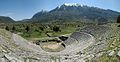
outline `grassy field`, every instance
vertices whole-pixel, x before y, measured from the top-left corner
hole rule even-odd
[[[65,36],[68,35],[69,35],[77,29],[83,27],[83,26],[88,24],[83,23],[72,23],[66,24],[68,23],[64,24],[47,24],[33,23],[10,23],[6,24],[2,23],[0,24],[0,28],[5,29],[14,33],[18,34],[23,37],[29,40],[36,40],[45,39],[43,38],[47,39],[51,37],[54,38],[52,37],[57,37],[65,35]]]

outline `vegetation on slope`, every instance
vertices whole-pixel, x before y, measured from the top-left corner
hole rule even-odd
[[[11,23],[15,22],[12,18],[4,16],[0,16],[0,23]]]

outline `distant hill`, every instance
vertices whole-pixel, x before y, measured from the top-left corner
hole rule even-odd
[[[103,9],[95,7],[90,7],[85,5],[73,4],[64,4],[60,6],[59,6],[52,10],[48,12],[44,11],[39,12],[34,15],[31,19],[32,22],[57,22],[55,21],[62,22],[71,22],[75,21],[86,22],[92,22],[101,23],[112,22],[116,22],[117,18],[117,17],[120,13],[118,12],[107,9]]]
[[[4,16],[0,16],[0,23],[10,23],[15,22],[12,18]]]
[[[32,19],[25,19],[17,21],[17,23],[27,23]]]

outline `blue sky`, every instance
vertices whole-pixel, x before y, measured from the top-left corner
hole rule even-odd
[[[109,9],[120,12],[120,8],[119,6],[120,0],[0,0],[0,16],[9,16],[15,20],[20,20],[28,18],[30,18],[36,13],[42,10],[45,10],[49,11],[55,8],[56,7],[61,5],[65,3],[76,3],[85,5],[97,7],[107,9]]]

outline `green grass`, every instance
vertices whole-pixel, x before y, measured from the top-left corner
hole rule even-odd
[[[21,34],[20,35],[25,38],[27,39],[36,38],[43,38],[48,37],[46,33],[48,31],[50,31],[50,33],[52,33],[51,37],[52,35],[54,37],[68,34],[70,34],[76,30],[78,28],[70,27],[65,27],[67,28],[62,28],[61,31],[57,32],[51,31],[52,30],[50,29],[46,29],[43,31],[38,31],[40,32],[35,31],[29,32],[31,33],[24,32]]]
[[[108,54],[104,54],[98,59],[100,60],[94,60],[94,62],[120,62],[120,57],[116,55],[110,56],[106,55]]]
[[[43,38],[48,37],[46,33],[47,32],[51,32],[53,37],[58,36],[69,34],[70,34],[75,31],[78,27],[79,24],[79,27],[82,27],[87,24],[80,23],[76,23],[62,24],[46,24],[34,23],[36,24],[32,23],[13,23],[11,24],[0,24],[0,28],[5,29],[6,25],[7,26],[9,27],[9,31],[14,32],[18,34],[19,32],[19,35],[27,39],[36,38]],[[57,26],[61,29],[60,30],[59,32],[52,31],[54,30],[52,28],[55,26]],[[26,27],[29,26],[30,30],[30,32],[26,32]],[[12,28],[13,26],[17,29],[14,31],[12,31]],[[43,29],[44,30],[41,30],[41,26]]]

